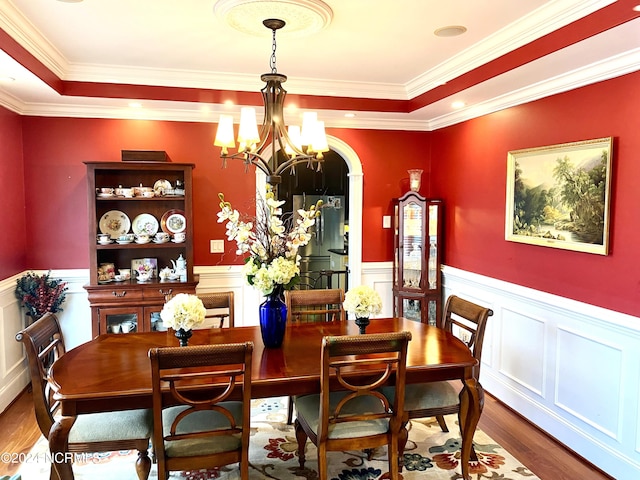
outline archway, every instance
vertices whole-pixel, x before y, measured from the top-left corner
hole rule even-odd
[[[348,248],[349,260],[349,285],[355,286],[361,284],[362,266],[362,223],[363,201],[363,174],[361,162],[356,152],[345,142],[335,137],[327,135],[329,148],[339,154],[344,160],[348,168],[349,186],[349,244]],[[266,185],[266,175],[256,168],[256,186],[259,191],[263,191]],[[270,158],[270,148],[266,148],[265,160]]]

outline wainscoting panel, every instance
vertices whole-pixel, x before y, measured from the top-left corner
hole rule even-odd
[[[640,350],[640,318],[627,315],[445,266],[443,270],[445,295],[455,294],[465,298],[485,299],[496,312],[489,322],[495,347],[492,352],[484,350],[481,382],[486,390],[564,444],[616,479],[622,480],[640,478]]]
[[[622,387],[622,349],[602,342],[602,337],[589,336],[558,327],[557,342],[555,396],[555,404],[563,410],[611,437],[617,439],[619,435],[619,418],[624,398],[620,394]],[[592,359],[589,363],[575,361],[575,352],[580,352],[581,356]],[[585,392],[588,396],[588,402],[581,396],[577,396],[575,392]]]
[[[500,356],[497,363],[498,371],[531,392],[540,396],[544,396],[545,372],[545,326],[544,322],[528,314],[524,311],[515,311],[510,308],[503,308],[501,317],[495,320],[501,323],[500,335],[498,339]],[[493,317],[489,321],[493,323]]]

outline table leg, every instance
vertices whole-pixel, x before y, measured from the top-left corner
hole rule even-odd
[[[73,480],[72,461],[72,457],[68,451],[68,439],[69,433],[77,417],[62,417],[53,424],[50,430],[48,439],[49,441],[49,446],[53,461],[53,466],[60,480]]]
[[[462,438],[461,458],[462,478],[466,480],[470,480],[469,465],[473,448],[473,439],[476,428],[478,424],[482,407],[483,391],[482,387],[478,381],[472,377],[464,380],[464,387],[460,394],[460,402],[459,421]]]

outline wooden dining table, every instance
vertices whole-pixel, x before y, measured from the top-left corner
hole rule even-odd
[[[65,442],[74,417],[82,414],[152,407],[152,391],[149,349],[156,347],[178,346],[178,339],[170,332],[156,332],[101,335],[67,352],[51,366],[49,380],[55,392],[54,397],[60,403],[61,415],[51,430],[49,440],[52,453],[65,451]],[[322,337],[330,335],[358,335],[359,330],[354,321],[296,324],[288,325],[282,347],[274,349],[264,348],[259,326],[194,330],[189,345],[253,342],[254,346],[252,370],[252,398],[259,398],[320,393],[320,362]],[[463,478],[469,479],[469,459],[471,454],[473,437],[481,412],[481,387],[474,373],[477,362],[466,345],[450,333],[436,327],[402,318],[371,319],[366,333],[408,331],[412,334],[407,357],[406,382],[411,383],[450,380],[460,380],[462,385],[460,421],[462,438],[461,465]],[[73,478],[70,463],[60,463],[55,466],[62,480]],[[53,455],[54,458],[68,459],[68,455]]]

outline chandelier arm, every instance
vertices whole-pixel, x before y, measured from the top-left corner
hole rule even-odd
[[[232,154],[226,155],[223,159],[240,159],[247,165],[252,164],[259,169],[268,176],[273,174],[267,161],[258,154],[254,152],[245,151],[247,152],[239,152]]]
[[[307,163],[308,166],[316,163],[320,164],[322,161],[317,159],[313,156],[307,155],[303,155],[301,156],[297,156],[288,160],[284,162],[279,165],[274,173],[277,175],[280,175],[290,169],[299,164],[303,163]]]

